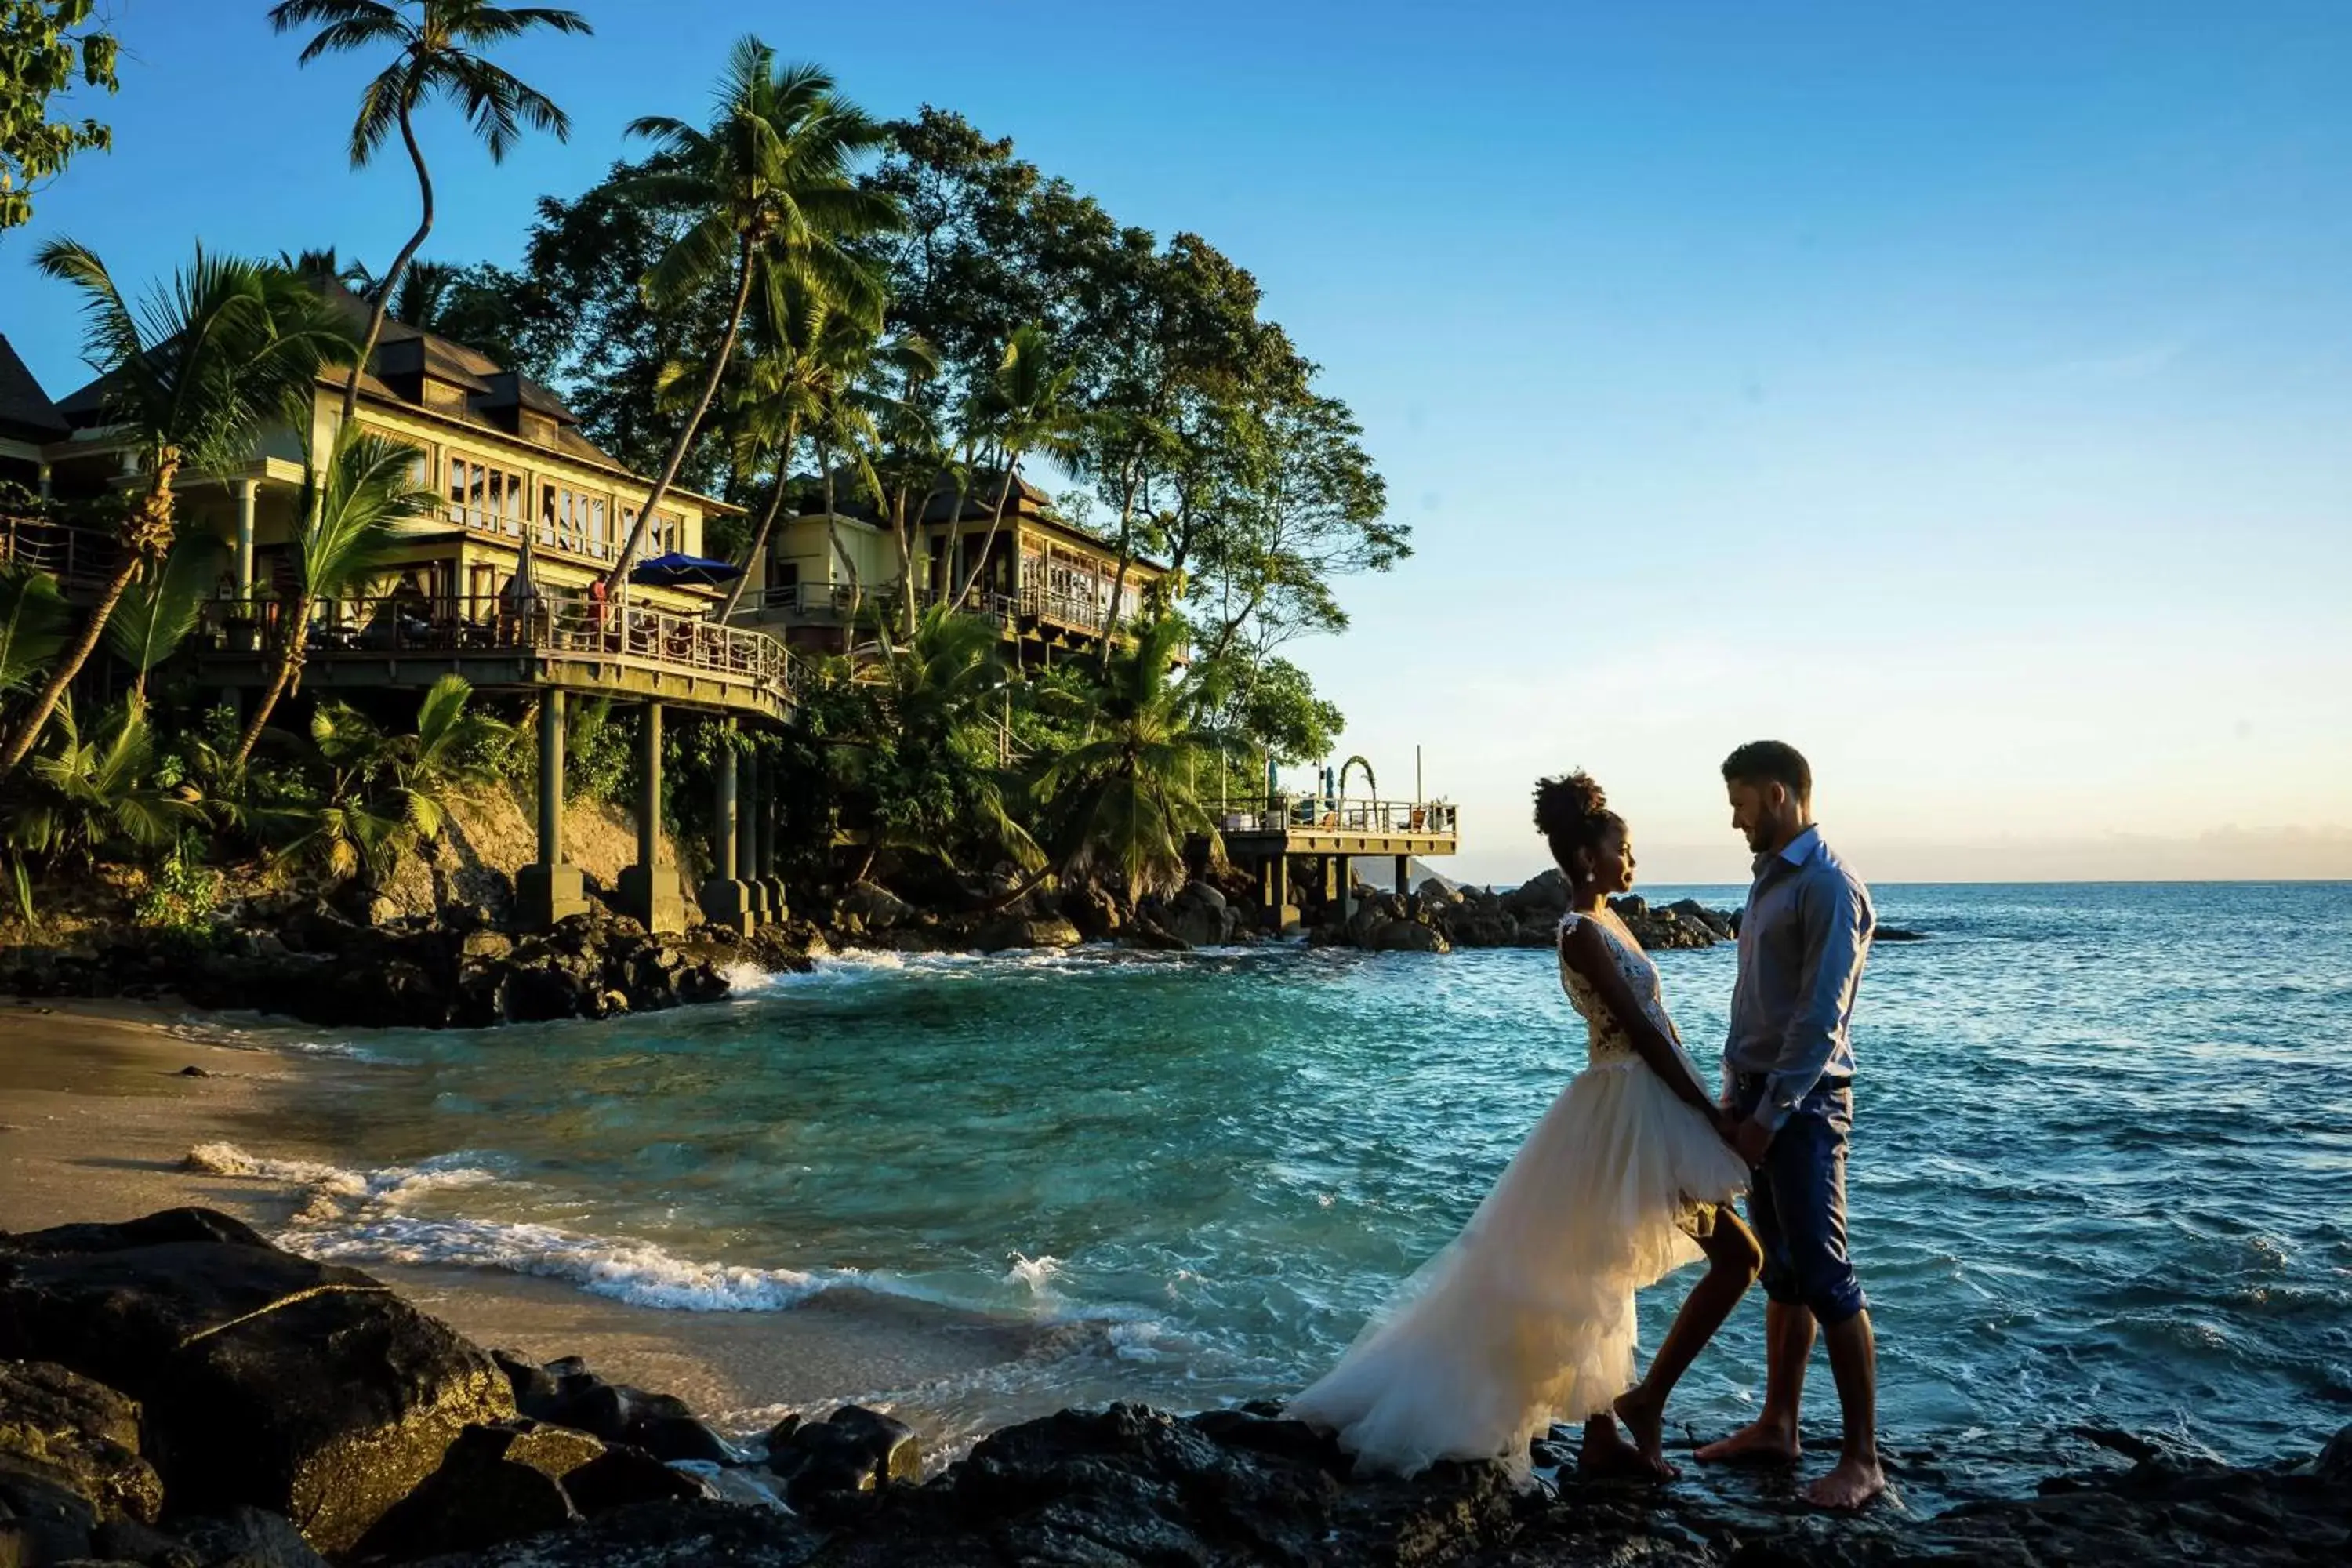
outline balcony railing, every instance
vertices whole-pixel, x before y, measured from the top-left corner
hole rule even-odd
[[[1351,799],[1280,793],[1266,796],[1228,797],[1215,808],[1222,830],[1231,832],[1320,831],[1361,834],[1454,836],[1458,831],[1457,805],[1445,802]]]
[[[782,644],[767,634],[634,605],[607,604],[541,595],[518,600],[503,595],[361,599],[321,607],[305,632],[307,657],[418,655],[492,656],[522,653],[631,660],[674,670],[716,675],[783,694],[790,690],[790,658]],[[205,600],[198,634],[214,649],[242,652],[276,645],[287,605],[278,599]]]
[[[95,585],[110,579],[121,561],[121,543],[110,533],[37,518],[0,516],[0,561],[18,564],[52,575],[67,587]]]
[[[1004,626],[1018,620],[1045,620],[1094,634],[1129,628],[1140,616],[1111,617],[1097,600],[1031,586],[1013,595],[976,587],[958,603],[966,613],[984,616]],[[840,618],[848,616],[854,594],[846,584],[805,583],[771,587],[762,592],[761,609],[798,616]],[[861,609],[886,610],[899,605],[899,591],[895,584],[866,588],[854,595]],[[939,591],[922,589],[915,595],[919,607],[938,604],[953,596]]]

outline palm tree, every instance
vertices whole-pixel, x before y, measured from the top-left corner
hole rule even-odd
[[[848,172],[856,156],[886,140],[885,129],[835,93],[832,77],[812,66],[780,66],[769,47],[749,35],[736,44],[717,90],[718,111],[708,132],[667,116],[642,117],[628,131],[661,144],[655,168],[626,182],[629,195],[703,213],[645,278],[642,291],[656,310],[675,310],[731,269],[733,298],[696,398],[607,580],[607,592],[619,593],[729,367],[754,290],[765,293],[768,318],[782,322],[791,312],[782,289],[789,277],[852,318],[878,327],[884,299],[882,284],[841,242],[897,227],[903,221],[894,200],[859,187]]]
[[[0,700],[36,686],[46,665],[64,647],[70,612],[54,576],[16,562],[0,563]]]
[[[1198,693],[1169,675],[1187,628],[1171,616],[1143,628],[1134,647],[1114,658],[1096,700],[1086,739],[1043,763],[1033,784],[1053,823],[1051,868],[1065,878],[1107,868],[1120,872],[1130,900],[1182,884],[1186,871],[1184,851],[1190,837],[1206,837],[1213,856],[1223,854],[1213,816],[1200,793],[1228,761],[1228,742],[1195,723]]]
[[[1055,364],[1052,342],[1042,326],[1033,322],[1015,329],[989,385],[974,400],[970,412],[973,426],[995,447],[1003,464],[1003,474],[988,531],[953,601],[961,605],[975,589],[1000,530],[1023,457],[1034,450],[1062,458],[1075,458],[1081,450],[1085,419],[1071,402],[1077,367],[1073,363]]]
[[[349,146],[352,168],[365,167],[396,127],[415,169],[421,198],[420,224],[374,288],[368,326],[345,388],[341,416],[347,425],[354,417],[360,380],[376,345],[401,276],[429,236],[435,217],[434,186],[413,126],[414,110],[429,97],[443,96],[458,102],[495,163],[500,163],[520,137],[523,121],[568,141],[570,120],[553,101],[485,58],[479,51],[539,27],[583,36],[593,30],[577,12],[549,6],[502,7],[474,0],[282,0],[269,14],[278,33],[323,23],[299,57],[304,67],[327,53],[392,46],[397,57],[363,89]]]
[[[175,652],[196,624],[226,552],[220,541],[207,534],[179,539],[160,565],[149,571],[127,594],[105,629],[109,650],[134,670],[131,700],[143,704],[149,673]]]
[[[332,776],[326,805],[310,815],[308,826],[282,852],[318,858],[332,875],[379,877],[410,848],[437,837],[462,790],[489,786],[501,778],[498,759],[513,731],[494,717],[467,711],[472,688],[460,677],[446,674],[425,693],[414,731],[392,735],[341,701],[322,701],[312,717],[312,741]]]
[[[277,666],[272,681],[250,714],[228,768],[243,768],[280,699],[299,686],[310,618],[319,604],[333,602],[383,564],[411,530],[414,520],[430,516],[438,497],[415,484],[415,450],[404,443],[345,426],[338,430],[321,483],[318,463],[309,465],[299,515],[303,521],[291,544],[295,585],[292,606],[280,622]]]
[[[102,847],[119,838],[147,849],[169,844],[195,812],[188,804],[153,783],[154,742],[141,703],[127,700],[109,708],[96,731],[85,737],[78,726],[71,703],[59,705],[51,744],[33,762],[34,788],[17,794],[5,826],[6,844],[13,854],[42,856],[55,861],[70,858],[86,867],[94,864]]]
[[[121,559],[76,637],[0,756],[0,778],[23,762],[68,685],[97,646],[118,603],[142,565],[162,559],[172,545],[176,521],[174,482],[183,468],[220,472],[250,462],[254,441],[274,419],[306,426],[317,376],[323,366],[349,363],[359,348],[350,324],[298,274],[283,267],[197,253],[193,262],[142,308],[134,310],[94,252],[62,237],[42,246],[35,259],[41,271],[81,289],[89,319],[85,355],[101,374],[108,418],[126,436],[145,481],[121,525]]]

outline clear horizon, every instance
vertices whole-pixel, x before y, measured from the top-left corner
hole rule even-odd
[[[1895,14],[1874,6],[1489,7],[1465,20],[1392,4],[1196,8],[1181,30],[1097,6],[906,7],[885,36],[861,18],[747,14],[733,5],[581,0],[595,38],[528,38],[500,58],[572,113],[570,145],[534,136],[494,167],[444,106],[422,122],[442,208],[428,258],[514,262],[536,198],[593,184],[639,113],[699,114],[729,43],[750,26],[886,118],[939,103],[1160,236],[1196,230],[1257,275],[1277,318],[1357,411],[1418,552],[1391,575],[1343,584],[1353,632],[1292,650],[1350,720],[1334,761],[1361,752],[1399,795],[1422,745],[1428,789],[1464,806],[1461,880],[1514,880],[1545,863],[1526,808],[1534,778],[1581,764],[1603,779],[1660,881],[1736,881],[1745,871],[1714,769],[1738,742],[1777,735],[1812,757],[1826,828],[1877,879],[2085,879],[2036,869],[2108,867],[2115,879],[2352,879],[2352,113],[2340,90],[2352,9],[2284,0],[2248,16],[2171,2]],[[257,0],[121,6],[122,93],[95,106],[118,138],[40,194],[34,226],[0,241],[0,324],[54,395],[84,380],[69,295],[29,268],[38,241],[69,233],[143,289],[195,242],[259,254],[331,244],[381,264],[414,224],[415,186],[397,155],[353,174],[342,150],[365,59],[298,67]]]

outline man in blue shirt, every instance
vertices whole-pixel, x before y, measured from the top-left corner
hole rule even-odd
[[[1866,1301],[1845,1247],[1844,1180],[1854,1063],[1848,1028],[1875,920],[1867,889],[1822,838],[1811,815],[1811,767],[1796,750],[1780,742],[1757,742],[1738,748],[1722,766],[1734,821],[1755,854],[1755,878],[1738,931],[1738,966],[1726,1051],[1725,1109],[1738,1119],[1734,1144],[1753,1169],[1748,1212],[1765,1255],[1768,1373],[1764,1407],[1755,1423],[1697,1453],[1700,1461],[1794,1462],[1800,1453],[1798,1412],[1817,1324],[1826,1341],[1843,1415],[1843,1438],[1838,1465],[1803,1490],[1807,1500],[1827,1508],[1857,1510],[1885,1487],[1876,1451],[1874,1345]]]

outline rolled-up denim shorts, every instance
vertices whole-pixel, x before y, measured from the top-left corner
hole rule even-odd
[[[1840,1080],[1821,1083],[1801,1100],[1777,1131],[1751,1181],[1746,1207],[1764,1256],[1760,1280],[1770,1300],[1807,1307],[1824,1328],[1848,1321],[1868,1306],[1847,1254],[1844,1167],[1853,1121],[1851,1084]],[[1762,1075],[1737,1074],[1732,1080],[1733,1110],[1751,1115],[1768,1086]]]

